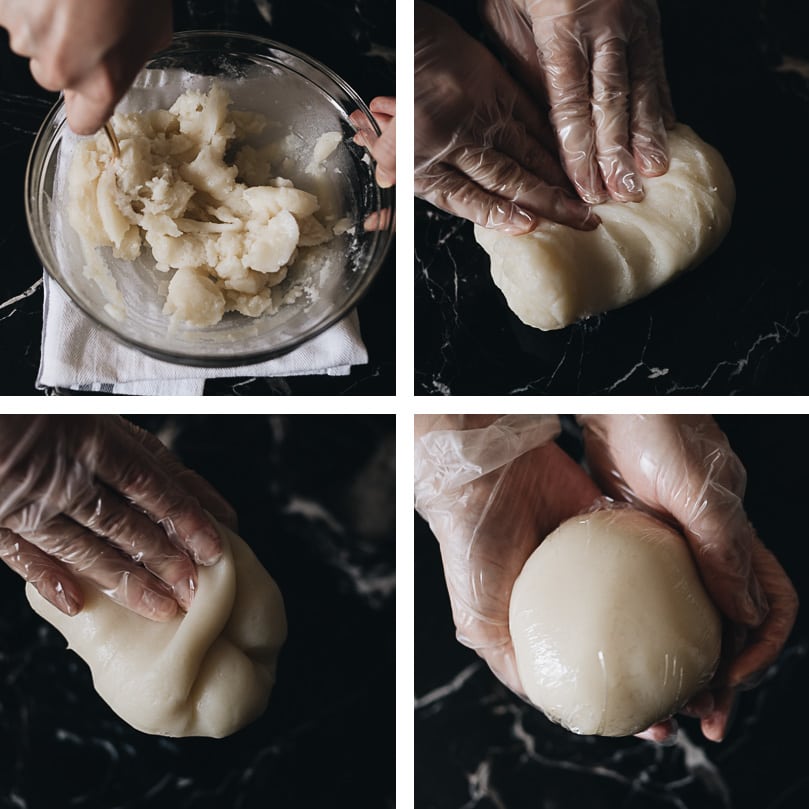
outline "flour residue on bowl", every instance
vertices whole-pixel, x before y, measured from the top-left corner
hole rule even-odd
[[[233,110],[228,91],[214,81],[209,90],[188,89],[167,109],[116,114],[111,121],[121,147],[120,158],[114,158],[103,133],[77,143],[68,172],[69,222],[82,240],[86,276],[98,283],[108,303],[108,311],[121,317],[124,303],[113,274],[101,256],[111,254],[119,269],[150,251],[157,272],[166,274],[167,283],[156,284],[155,294],[165,294],[163,309],[175,325],[215,326],[229,310],[255,318],[297,301],[315,302],[321,283],[335,263],[333,249],[321,249],[347,230],[345,218],[338,219],[319,194],[299,189],[289,177],[294,167],[290,155],[301,151],[294,135],[266,139],[274,124],[258,113]],[[306,172],[322,178],[319,189],[328,186],[329,159],[342,142],[341,132],[324,132],[313,146]],[[302,252],[317,272],[304,273],[292,283],[283,283]]]

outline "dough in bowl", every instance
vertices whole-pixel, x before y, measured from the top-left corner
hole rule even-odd
[[[547,221],[530,234],[516,237],[476,226],[475,237],[491,258],[492,278],[504,295],[509,306],[525,324],[544,330],[559,329],[586,317],[618,308],[645,296],[684,271],[696,266],[717,248],[729,229],[736,194],[732,177],[721,155],[686,126],[681,124],[669,133],[670,167],[665,176],[644,178],[645,198],[641,203],[607,202],[593,207],[603,222],[593,231],[585,232]]]
[[[721,619],[702,584],[685,540],[673,529],[646,514],[627,508],[596,511],[569,519],[546,538],[527,561],[514,586],[510,603],[510,628],[519,674],[526,696],[551,719],[576,733],[609,736],[632,735],[675,713],[713,676],[720,655]]]
[[[142,732],[174,737],[203,736],[222,738],[257,718],[265,709],[273,686],[278,655],[286,637],[286,619],[282,597],[276,584],[243,540],[220,524],[224,555],[213,567],[199,567],[197,593],[187,614],[181,613],[169,622],[154,622],[129,611],[95,589],[85,586],[85,607],[74,617],[67,616],[41,597],[33,585],[26,585],[26,594],[33,609],[62,633],[69,645],[90,667],[96,691],[122,719]]]

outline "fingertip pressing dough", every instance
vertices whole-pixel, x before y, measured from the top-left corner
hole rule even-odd
[[[645,296],[683,272],[697,265],[719,246],[730,226],[736,194],[731,174],[719,152],[699,138],[689,127],[680,124],[669,133],[670,167],[664,176],[644,178],[645,199],[638,203],[609,201],[592,208],[602,220],[598,228],[587,232],[547,221],[530,234],[515,237],[476,225],[475,238],[490,256],[492,278],[504,295],[509,306],[525,324],[544,330],[560,329],[580,319],[621,307]]]
[[[283,600],[279,588],[244,541],[222,525],[223,557],[213,567],[199,567],[197,592],[189,610],[166,622],[153,622],[122,607],[92,587],[85,587],[85,606],[75,617],[67,616],[44,599],[30,583],[25,593],[33,609],[62,633],[71,648],[89,665],[97,692],[122,719],[142,732],[174,737],[203,736],[222,738],[257,718],[265,709],[274,683],[278,655],[287,635]]]
[[[283,141],[256,148],[242,140],[270,126],[264,116],[230,109],[231,100],[226,90],[214,82],[208,93],[188,89],[168,110],[116,114],[111,121],[120,143],[120,157],[113,158],[103,132],[78,144],[68,172],[69,222],[82,239],[86,275],[97,282],[116,311],[122,311],[122,300],[112,276],[105,269],[96,248],[111,248],[113,257],[134,262],[145,246],[151,250],[157,272],[172,273],[163,312],[185,325],[204,327],[216,325],[229,310],[255,318],[287,301],[281,294],[275,302],[271,291],[284,281],[301,248],[328,243],[335,235],[316,218],[322,206],[317,196],[295,187],[290,179],[270,174],[273,167],[284,170]],[[309,172],[324,174],[324,163],[343,141],[341,132],[324,132],[314,146]]]
[[[629,508],[599,511],[569,519],[545,539],[527,561],[514,586],[510,603],[510,628],[519,674],[526,696],[552,720],[579,734],[627,737],[677,712],[712,676],[719,660],[722,620],[704,588],[684,538],[673,529],[645,514]]]

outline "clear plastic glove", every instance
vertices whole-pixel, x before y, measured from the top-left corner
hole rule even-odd
[[[589,507],[601,493],[582,468],[552,441],[560,430],[557,416],[419,416],[416,423],[415,504],[439,542],[458,641],[476,651],[504,684],[520,695],[524,695],[517,669],[509,627],[509,604],[515,580],[540,541],[566,519]]]
[[[532,232],[543,218],[584,230],[593,230],[600,222],[588,207],[567,190],[570,186],[556,156],[553,134],[539,109],[483,45],[465,33],[456,22],[427,3],[415,3],[415,187],[416,194],[440,208],[484,226],[512,234]]]
[[[203,507],[229,527],[236,528],[234,510],[207,482],[183,466],[155,437],[116,416],[0,416],[0,557],[56,607],[72,616],[84,605],[80,579],[91,583],[117,602],[151,619],[166,620],[191,603],[196,585],[196,564],[214,564],[222,554],[219,533]]]
[[[663,175],[668,167],[666,128],[673,127],[675,120],[664,66],[659,14],[656,0],[482,0],[482,12],[491,33],[522,82],[538,97],[545,97],[550,105],[550,117],[557,135],[563,165],[578,194],[588,203],[602,203],[611,197],[620,201],[639,201],[644,197],[641,176]]]
[[[92,134],[104,124],[146,60],[152,53],[169,44],[172,30],[172,10],[170,0],[0,0],[0,25],[9,31],[11,48],[15,53],[29,58],[32,76],[45,89],[53,91],[64,90],[67,119],[72,130],[78,134]]]
[[[365,116],[358,111],[351,114],[350,119],[357,129],[353,140],[358,144],[367,148],[376,162],[376,181],[381,188],[392,187],[396,181],[396,128],[395,124],[396,106],[396,98],[379,96],[371,101],[369,107],[381,131],[380,136],[370,127]]]
[[[700,717],[704,736],[718,742],[725,736],[736,688],[751,682],[775,661],[791,630],[797,612],[798,598],[786,573],[758,537],[745,512],[743,502],[747,472],[713,419],[707,416],[610,416],[580,416],[584,429],[586,451],[591,473],[607,495],[648,510],[679,527],[688,541],[705,586],[728,622],[723,645],[723,662],[708,692],[697,696],[684,712]],[[672,723],[651,727],[647,738],[664,739],[673,731]]]

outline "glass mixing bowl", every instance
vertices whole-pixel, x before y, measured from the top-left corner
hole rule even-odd
[[[300,146],[299,153],[284,163],[284,175],[298,187],[317,193],[331,220],[348,219],[353,226],[323,247],[301,249],[299,256],[311,255],[306,250],[320,250],[316,260],[297,259],[279,290],[280,296],[296,285],[308,292],[272,313],[253,318],[231,312],[217,325],[203,329],[174,325],[162,311],[168,275],[156,271],[150,249],[145,244],[140,258],[133,263],[114,259],[109,248],[99,248],[124,300],[125,316],[116,313],[104,291],[84,274],[85,261],[78,236],[68,223],[66,170],[78,139],[68,128],[62,99],[51,109],[35,139],[26,173],[25,204],[32,239],[46,270],[88,317],[126,343],[162,360],[200,366],[233,366],[266,360],[289,352],[346,316],[365,292],[382,263],[393,237],[393,191],[379,188],[374,181],[374,165],[366,151],[352,142],[355,129],[348,116],[357,110],[379,131],[367,106],[346,83],[326,67],[302,53],[273,41],[239,33],[196,31],[176,34],[171,47],[151,58],[117,109],[129,112],[168,107],[185,89],[209,89],[213,79],[225,87],[233,99],[232,109],[263,113],[271,122],[266,138]],[[325,164],[328,173],[319,179],[305,170],[319,135],[340,130],[343,142]]]

